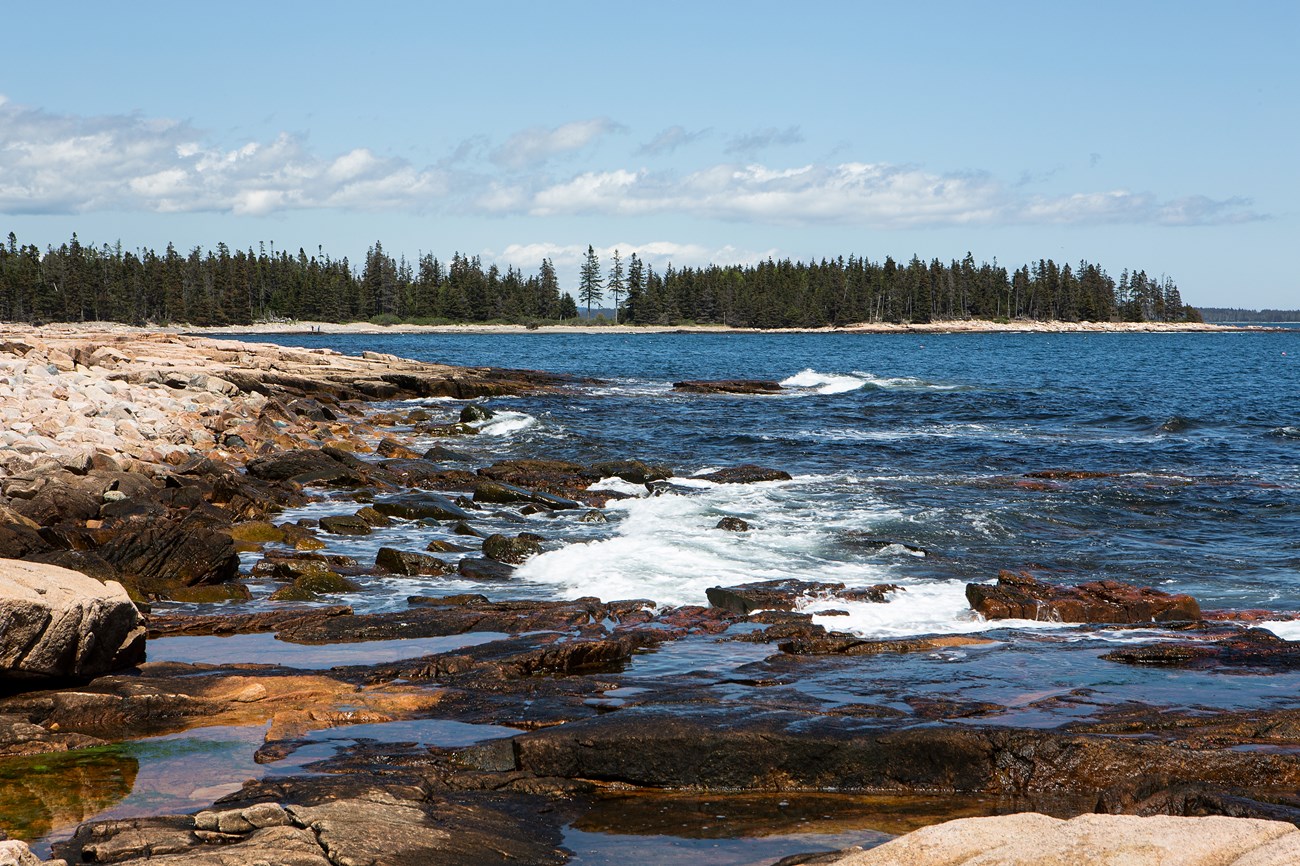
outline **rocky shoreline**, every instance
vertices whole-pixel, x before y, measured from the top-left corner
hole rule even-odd
[[[119,780],[134,773],[115,745],[211,725],[266,728],[255,762],[296,771],[253,779],[189,814],[90,822],[53,847],[69,863],[564,863],[563,828],[592,818],[605,803],[636,797],[664,805],[682,791],[760,807],[826,794],[950,799],[953,804],[920,823],[960,814],[959,803],[978,799],[982,814],[1039,809],[1061,818],[1087,814],[1251,817],[1256,865],[1279,862],[1295,842],[1264,822],[1300,823],[1300,710],[1094,704],[1067,723],[1016,725],[998,703],[935,699],[900,690],[882,703],[824,702],[796,686],[818,676],[848,676],[869,661],[990,643],[977,635],[868,640],[825,628],[797,609],[803,595],[887,605],[898,587],[770,582],[714,587],[698,606],[665,607],[650,599],[490,600],[484,593],[412,597],[400,612],[360,613],[331,601],[367,575],[453,575],[498,592],[549,540],[529,532],[486,531],[487,516],[553,515],[556,521],[604,520],[600,509],[623,492],[593,483],[612,477],[649,495],[672,490],[672,470],[628,457],[594,463],[512,458],[476,466],[450,446],[411,450],[412,434],[454,444],[491,416],[473,399],[567,388],[569,380],[534,371],[462,368],[172,334],[16,329],[0,333],[0,586],[7,606],[0,615],[0,771],[7,760],[37,815],[27,826],[30,839],[102,810],[68,803],[66,776],[25,774],[23,760],[101,755]],[[1064,586],[1007,571],[996,584],[970,583],[968,602],[985,617],[1114,624],[1146,629],[1150,637],[1105,657],[1113,665],[1285,670],[1300,668],[1300,644],[1242,625],[1246,612],[1202,612],[1195,599],[1105,580]],[[282,645],[306,648],[441,639],[441,649],[393,661],[364,660],[327,669],[242,662],[141,661],[148,639],[273,635]],[[511,735],[462,746],[363,738],[322,758],[312,752],[320,730],[429,720],[509,728]],[[444,525],[460,540],[418,550],[383,547],[371,562],[324,552],[322,540],[404,523]],[[648,677],[632,672],[638,659],[721,646],[756,649],[733,664]],[[241,613],[240,554],[256,557],[253,574],[278,585],[270,604]],[[738,464],[701,477],[723,485],[789,479],[780,469]],[[1221,821],[1206,846],[1228,864],[1251,850]],[[338,512],[297,523],[277,520],[281,509],[327,501]],[[1032,699],[1041,712],[1091,703],[1081,692]],[[867,851],[792,862],[893,863]],[[77,601],[30,588],[38,576],[51,587],[87,584]],[[688,383],[687,393],[749,393],[734,382]],[[453,397],[446,405],[376,408],[375,401]],[[175,604],[235,600],[215,613],[193,613]],[[107,783],[71,762],[90,789]],[[746,531],[734,517],[718,531]]]

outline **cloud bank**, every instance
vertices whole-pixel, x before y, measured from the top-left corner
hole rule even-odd
[[[1264,218],[1243,198],[1214,199],[1197,195],[1167,200],[1139,190],[1084,191],[1053,196],[1030,196],[1022,187],[979,172],[937,172],[923,167],[854,161],[771,166],[753,159],[717,162],[690,170],[651,171],[635,164],[565,173],[554,167],[625,128],[605,117],[518,131],[496,146],[482,138],[470,139],[434,166],[421,167],[362,146],[333,156],[315,152],[302,137],[290,135],[223,146],[188,123],[133,115],[90,117],[54,114],[0,99],[0,212],[11,214],[73,214],[93,211],[198,212],[261,215],[305,209],[546,217],[591,215],[617,217],[661,215],[792,226],[839,224],[885,229],[974,225],[1150,225],[1183,226],[1232,223]],[[798,128],[758,130],[727,141],[725,154],[750,154],[769,146],[802,141]],[[663,156],[704,137],[708,130],[691,132],[678,125],[663,130],[637,153]]]

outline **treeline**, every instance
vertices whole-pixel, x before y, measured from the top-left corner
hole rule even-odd
[[[427,253],[414,261],[390,255],[376,242],[359,265],[318,252],[266,249],[233,250],[223,243],[214,250],[124,250],[121,245],[83,245],[75,235],[56,249],[21,244],[12,232],[0,249],[0,320],[28,322],[115,321],[133,323],[246,324],[265,320],[372,321],[534,322],[573,319],[579,314],[572,294],[561,289],[553,263],[545,258],[532,275],[457,253],[446,263]],[[867,321],[916,322],[970,318],[1181,321],[1200,318],[1195,310],[1183,304],[1173,280],[1126,269],[1117,283],[1096,264],[1060,265],[1048,259],[1010,271],[994,262],[977,264],[969,253],[960,261],[873,262],[859,256],[807,263],[771,260],[748,266],[667,267],[661,274],[634,254],[625,261],[615,255],[608,279],[587,267],[598,263],[590,250],[580,290],[588,302],[611,296],[621,322],[638,324],[711,323],[760,328],[838,325]]]
[[[1252,310],[1237,308],[1221,308],[1201,307],[1200,310],[1205,321],[1219,323],[1229,322],[1236,323],[1289,323],[1300,322],[1300,310],[1278,310],[1274,309]]]

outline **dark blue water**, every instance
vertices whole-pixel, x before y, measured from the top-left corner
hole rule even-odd
[[[859,535],[896,540],[928,549],[926,558],[893,557],[888,575],[928,579],[989,579],[1001,568],[1028,568],[1064,580],[1110,577],[1197,593],[1205,606],[1300,608],[1294,589],[1300,565],[1300,331],[1264,333],[859,335],[839,334],[709,335],[284,335],[267,338],[283,344],[330,347],[352,354],[368,349],[444,363],[536,368],[605,380],[571,394],[490,401],[490,405],[528,414],[541,422],[493,446],[513,454],[592,460],[627,456],[673,465],[681,476],[709,466],[756,462],[812,478],[798,497],[749,504],[760,518],[769,506],[791,520],[825,521],[856,514],[864,520]],[[793,381],[789,397],[685,396],[669,390],[675,380],[741,377]],[[819,560],[840,564],[860,556],[851,524],[832,539],[843,551],[818,550]],[[1025,474],[1053,470],[1108,473],[1098,479],[1027,478]]]

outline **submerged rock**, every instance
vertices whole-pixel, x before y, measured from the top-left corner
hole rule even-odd
[[[817,596],[832,596],[851,601],[887,602],[887,593],[899,589],[893,584],[882,584],[870,587],[848,588],[842,583],[836,582],[802,581],[797,579],[776,579],[727,587],[712,587],[705,590],[710,605],[744,615],[759,610],[792,611],[802,599]]]
[[[472,517],[469,513],[445,497],[430,493],[420,493],[395,496],[376,500],[373,505],[374,509],[383,515],[409,520],[429,519],[442,520],[466,520]]]
[[[471,580],[488,581],[501,581],[513,579],[515,570],[513,566],[487,558],[467,557],[460,560],[457,566],[457,572],[463,577]]]
[[[1288,641],[1264,629],[1252,628],[1230,636],[1212,641],[1182,642],[1166,642],[1121,648],[1102,655],[1102,659],[1128,664],[1167,667],[1209,668],[1218,667],[1253,667],[1277,669],[1300,669],[1300,641]]]
[[[381,547],[377,554],[375,564],[377,569],[400,575],[438,575],[451,573],[454,569],[450,564],[436,557],[421,553],[403,551],[388,547]]]
[[[723,517],[715,526],[715,528],[735,532],[747,532],[750,528],[749,523],[740,518],[734,517]]]
[[[1198,602],[1188,594],[1173,595],[1147,587],[1138,587],[1111,580],[1094,581],[1074,586],[1056,586],[1042,582],[1029,575],[1004,571],[999,574],[997,585],[967,584],[966,595],[972,609],[989,619],[1018,619],[1086,623],[1136,623],[1194,621],[1201,617]]]
[[[750,380],[737,379],[733,380],[691,380],[674,382],[673,390],[689,393],[710,394],[773,394],[784,390],[779,382],[768,380]]]
[[[527,533],[513,538],[500,534],[493,534],[484,540],[482,549],[485,556],[496,561],[513,565],[520,565],[527,559],[542,552],[540,537]]]
[[[103,583],[77,572],[56,566],[0,559],[0,682],[88,678],[141,663],[145,656],[145,628],[143,618],[120,583]]]
[[[793,477],[788,473],[781,470],[748,464],[722,469],[694,477],[720,484],[744,484],[771,481],[789,481]]]
[[[473,494],[473,501],[502,504],[525,502],[541,505],[551,509],[574,509],[581,508],[582,504],[572,499],[549,493],[525,489],[505,482],[483,481],[476,485]]]

